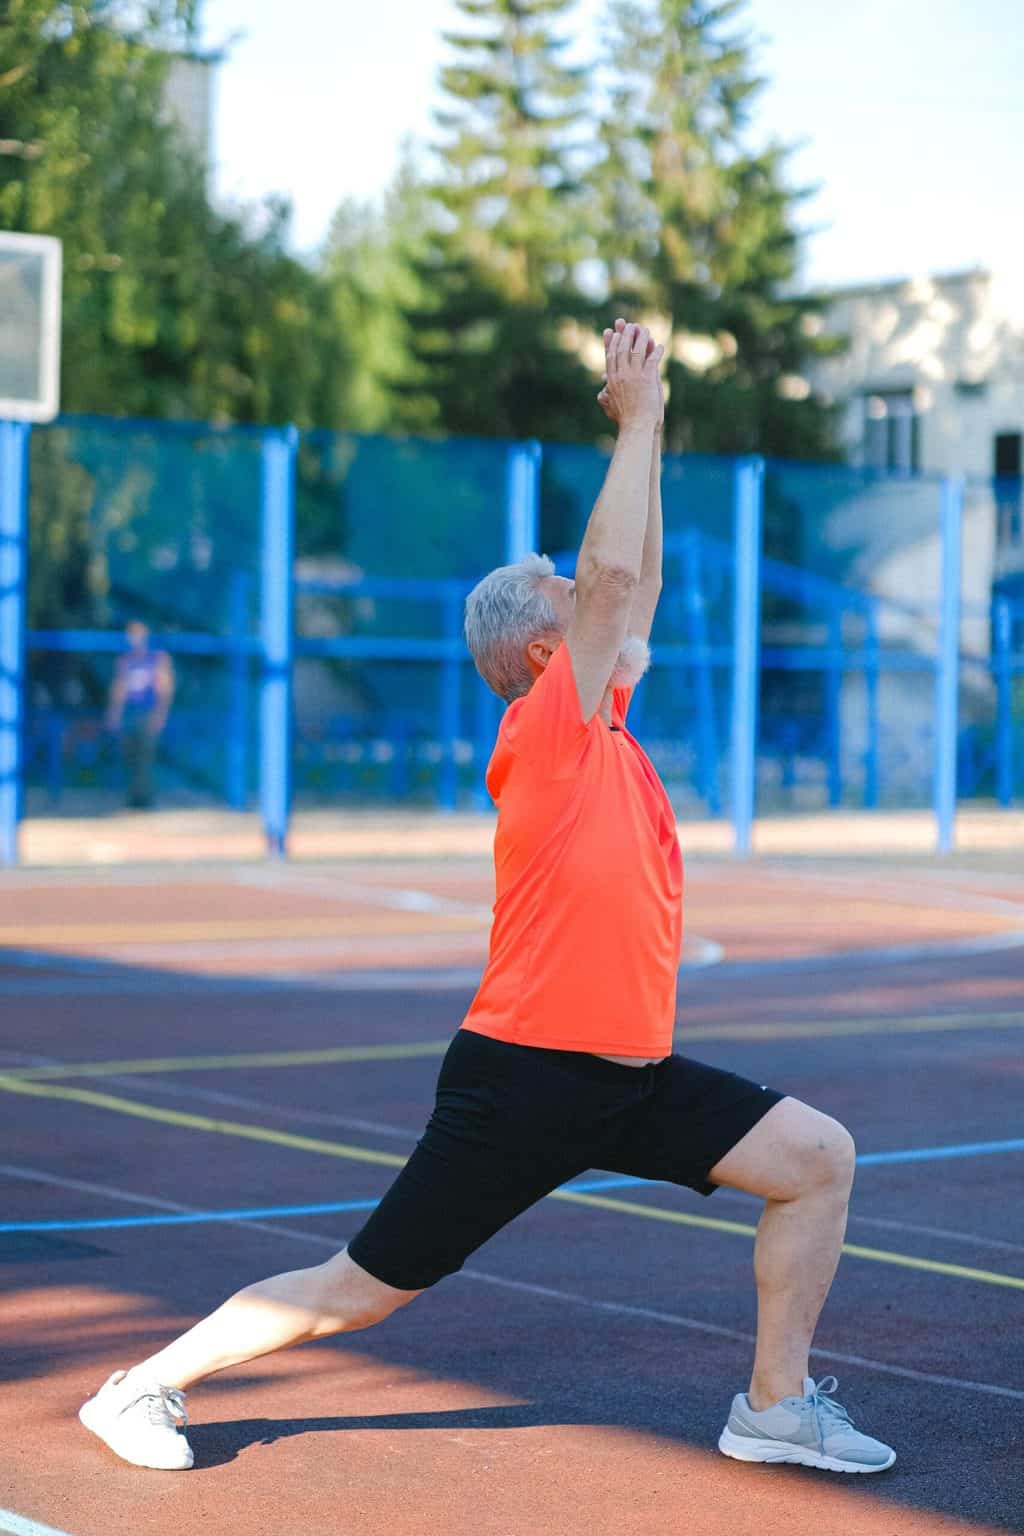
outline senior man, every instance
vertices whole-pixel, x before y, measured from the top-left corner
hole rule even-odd
[[[759,1326],[750,1387],[735,1397],[718,1445],[725,1454],[747,1461],[790,1462],[844,1472],[881,1472],[896,1459],[890,1448],[856,1430],[826,1381],[816,1385],[807,1369],[812,1335],[840,1255],[854,1164],[852,1138],[836,1121],[788,1096],[671,1052],[681,936],[682,864],[672,809],[655,770],[625,726],[631,691],[646,666],[647,642],[661,585],[660,358],[645,328],[620,321],[605,336],[608,372],[600,403],[618,427],[617,445],[580,551],[574,582],[560,577],[537,555],[485,577],[467,599],[466,637],[481,675],[508,703],[487,777],[499,813],[495,847],[497,894],[488,962],[479,990],[441,1065],[433,1115],[408,1163],[349,1247],[325,1263],[250,1285],[155,1356],[111,1378],[81,1410],[82,1421],[122,1457],[142,1466],[190,1467],[183,1392],[209,1374],[291,1345],[376,1324],[461,1266],[482,1243],[535,1202],[590,1167],[683,1184],[707,1196],[724,1184],[764,1198],[754,1251]]]

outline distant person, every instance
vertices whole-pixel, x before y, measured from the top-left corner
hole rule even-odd
[[[158,742],[166,725],[175,690],[173,667],[168,653],[151,649],[149,630],[142,622],[134,621],[127,625],[125,633],[129,648],[118,660],[108,702],[107,723],[109,728],[120,735],[122,754],[128,776],[127,805],[137,808],[148,808],[154,803],[153,770]]]
[[[408,1162],[347,1248],[320,1264],[250,1284],[176,1340],[125,1372],[118,1370],[81,1410],[82,1422],[129,1463],[170,1470],[194,1464],[186,1437],[184,1391],[212,1374],[289,1346],[377,1324],[462,1266],[472,1253],[520,1213],[590,1168],[682,1185],[709,1196],[722,1185],[764,1198],[753,1257],[758,1296],[757,1345],[748,1389],[735,1394],[718,1447],[742,1461],[794,1463],[837,1472],[878,1473],[894,1464],[893,1449],[857,1430],[833,1394],[835,1377],[815,1382],[808,1372],[812,1336],[840,1256],[854,1171],[853,1139],[837,1121],[781,1091],[672,1052],[681,939],[683,869],[672,806],[653,766],[626,725],[633,690],[645,670],[662,569],[660,358],[645,328],[620,321],[605,334],[608,378],[600,403],[619,428],[616,448],[583,541],[572,582],[537,554],[486,575],[467,599],[466,642],[485,681],[508,703],[486,779],[499,813],[495,845],[497,898],[487,971],[441,1067],[433,1116]],[[721,1295],[723,1255],[710,1247],[703,1258],[709,1306]],[[573,1349],[603,1347],[601,1326],[570,1336],[564,1370],[572,1380]],[[642,1297],[645,1259],[638,1238],[618,1228],[607,1242],[634,1248]],[[496,1314],[493,1342],[507,1346],[511,1308]],[[547,1349],[563,1313],[545,1323]],[[682,1512],[677,1529],[702,1523]],[[680,1350],[680,1391],[688,1365]],[[562,1263],[579,1263],[567,1245]]]

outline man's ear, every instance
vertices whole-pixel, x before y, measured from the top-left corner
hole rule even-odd
[[[527,650],[527,655],[532,666],[536,671],[538,675],[545,669],[554,653],[555,648],[546,639],[536,639],[528,643]]]

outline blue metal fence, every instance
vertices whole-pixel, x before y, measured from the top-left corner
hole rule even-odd
[[[119,788],[120,762],[101,720],[125,621],[143,618],[178,670],[179,695],[162,743],[158,771],[164,796],[246,807],[258,796],[270,850],[283,852],[292,801],[421,803],[445,810],[488,804],[483,779],[501,708],[477,676],[460,637],[464,594],[487,568],[537,547],[559,550],[558,568],[568,571],[608,460],[599,449],[553,445],[373,438],[282,430],[226,432],[202,425],[68,419],[32,431],[0,425],[0,862],[16,859],[16,824],[26,784],[35,803],[111,806]],[[654,667],[637,694],[632,719],[684,816],[730,815],[737,850],[750,850],[754,815],[829,806],[933,805],[939,847],[951,847],[957,793],[1012,805],[1024,774],[1024,595],[989,551],[1021,526],[1004,515],[1010,491],[919,477],[893,479],[845,467],[670,456],[664,465],[665,585],[654,634]],[[36,594],[36,620],[25,637],[26,547],[56,529],[73,542],[61,590]]]

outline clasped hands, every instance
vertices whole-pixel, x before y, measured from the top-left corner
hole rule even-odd
[[[622,429],[636,427],[660,430],[664,417],[664,399],[660,370],[660,363],[665,350],[663,345],[656,345],[647,327],[620,319],[603,333],[606,363],[606,379],[597,398],[606,415]]]

